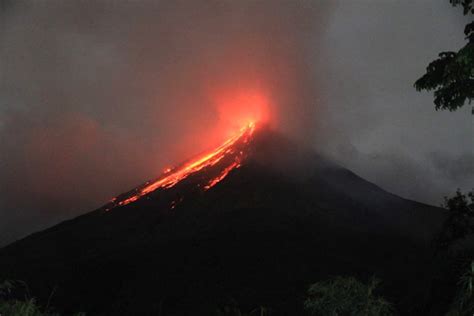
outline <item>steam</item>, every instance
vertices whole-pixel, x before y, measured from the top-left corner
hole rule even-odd
[[[158,3],[150,1],[103,1],[91,2],[74,1],[6,2],[1,15],[0,47],[2,76],[0,80],[0,149],[2,156],[0,170],[1,191],[0,238],[6,241],[99,206],[112,197],[158,174],[170,163],[177,163],[219,142],[238,127],[247,116],[258,116],[292,136],[303,135],[309,141],[315,133],[314,118],[317,110],[318,80],[309,65],[317,60],[310,50],[317,44],[331,8],[323,2],[259,1],[167,1]],[[241,107],[240,99],[258,103],[257,107]]]
[[[473,182],[472,118],[466,110],[455,113],[434,112],[431,95],[417,93],[411,85],[438,52],[463,46],[462,30],[466,23],[460,11],[452,8],[447,1],[425,2],[309,1],[108,1],[8,1],[0,2],[0,245],[31,232],[101,206],[112,197],[161,173],[162,169],[218,144],[250,116],[261,118],[288,135],[325,152],[345,166],[396,194],[435,204],[457,187],[469,189]],[[259,106],[243,107],[240,100],[247,100]]]
[[[328,112],[323,121],[331,132],[326,150],[348,168],[389,191],[407,198],[436,205],[441,204],[443,196],[453,194],[456,189],[470,190],[474,183],[474,145],[473,141],[474,127],[471,106],[467,105],[461,110],[456,112],[434,111],[432,93],[419,93],[413,89],[413,82],[425,72],[425,67],[442,51],[457,50],[466,44],[462,30],[470,20],[462,15],[462,11],[452,7],[448,1],[441,0],[428,3],[424,1],[381,1],[376,4],[369,1],[348,1],[338,6],[326,27],[320,51],[326,61],[324,69],[317,70],[326,73],[321,103],[329,105]]]

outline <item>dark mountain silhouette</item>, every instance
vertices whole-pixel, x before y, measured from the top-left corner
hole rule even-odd
[[[114,202],[92,212],[31,235],[0,250],[0,278],[20,279],[28,283],[32,292],[46,302],[52,290],[56,288],[50,304],[64,311],[84,311],[91,315],[212,315],[218,306],[234,301],[246,310],[262,305],[271,307],[276,315],[302,315],[302,300],[309,284],[333,275],[352,275],[365,279],[374,274],[383,280],[381,288],[386,298],[394,303],[403,314],[423,315],[432,277],[429,266],[432,255],[431,241],[444,219],[440,209],[401,198],[385,191],[319,155],[303,149],[286,139],[268,130],[259,129],[250,143],[239,144],[239,154],[231,153],[218,162],[186,177],[170,188],[154,191],[131,203],[121,206]],[[205,191],[202,186],[235,160],[241,162],[240,168],[231,170],[220,182]],[[118,198],[124,200],[138,191],[134,190]]]

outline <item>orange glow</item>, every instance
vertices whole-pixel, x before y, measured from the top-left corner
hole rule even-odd
[[[218,113],[220,125],[219,130],[224,133],[230,135],[237,129],[251,122],[259,122],[259,124],[267,124],[270,120],[269,99],[263,92],[259,91],[246,90],[241,92],[220,92],[215,93],[214,98],[215,105]]]
[[[256,127],[255,121],[251,121],[239,130],[239,132],[224,142],[224,143],[213,150],[202,155],[176,168],[165,168],[163,175],[156,180],[147,183],[142,187],[137,189],[130,195],[123,199],[115,198],[109,201],[114,205],[106,208],[109,210],[114,207],[126,205],[136,201],[142,197],[158,189],[166,189],[170,188],[191,175],[207,167],[210,167],[215,165],[228,155],[233,155],[233,161],[227,166],[214,178],[209,181],[203,188],[207,190],[214,186],[227,176],[230,171],[241,166],[241,162],[245,153],[239,148],[235,146],[238,143],[247,144],[251,139]],[[171,209],[175,208],[177,202],[172,202]]]
[[[204,188],[207,190],[214,186],[227,176],[228,173],[232,170],[240,167],[241,165],[239,162],[235,161],[234,162],[223,170],[220,174],[220,175],[212,179]]]

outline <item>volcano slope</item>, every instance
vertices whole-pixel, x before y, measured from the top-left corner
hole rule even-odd
[[[166,189],[159,189],[128,203],[119,203],[139,192],[140,188],[120,196],[104,207],[25,238],[0,250],[0,278],[18,279],[27,282],[32,293],[45,303],[55,287],[50,304],[62,311],[85,311],[89,315],[213,315],[216,309],[230,301],[238,303],[242,310],[249,310],[258,306],[268,306],[274,311],[273,315],[301,315],[303,298],[309,284],[336,275],[353,275],[365,280],[373,274],[383,280],[381,292],[404,315],[423,315],[432,277],[428,268],[432,257],[431,240],[443,221],[443,214],[440,209],[404,199],[391,194],[316,154],[306,151],[271,131],[260,129],[236,152],[226,152],[223,159],[192,174]],[[230,170],[225,178],[210,188],[202,190],[204,182],[221,173],[233,161],[240,161],[241,167]]]

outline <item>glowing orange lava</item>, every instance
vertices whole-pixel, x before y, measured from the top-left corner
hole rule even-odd
[[[106,209],[108,210],[117,206],[123,206],[136,201],[142,197],[158,189],[167,189],[172,187],[192,174],[197,172],[207,167],[210,167],[215,165],[228,155],[234,155],[233,161],[222,170],[204,186],[204,190],[207,190],[214,186],[227,176],[231,170],[241,167],[243,152],[234,145],[237,143],[248,143],[253,135],[256,126],[255,122],[251,122],[240,129],[238,133],[213,150],[202,155],[191,161],[190,161],[179,167],[174,168],[166,168],[162,176],[155,180],[144,185],[122,199],[115,197],[110,202],[114,205]],[[172,210],[176,205],[175,201],[171,206]]]
[[[209,189],[214,186],[227,176],[228,173],[232,170],[240,167],[241,166],[240,162],[236,161],[234,162],[223,170],[218,176],[214,178],[204,187],[206,190]]]

